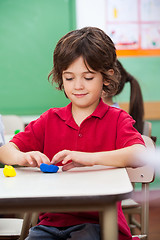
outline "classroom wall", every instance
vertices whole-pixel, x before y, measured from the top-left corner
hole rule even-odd
[[[38,115],[45,111],[51,107],[60,107],[66,105],[68,101],[62,92],[57,90],[48,82],[47,77],[52,67],[52,57],[55,46],[60,37],[72,29],[79,28],[85,26],[96,26],[105,29],[105,18],[106,0],[46,0],[6,0],[0,2],[0,44],[1,48],[0,61],[0,114],[7,114],[30,115]],[[160,86],[160,57],[121,57],[120,60],[128,71],[132,73],[138,80],[142,88],[144,101],[160,101],[160,96],[159,92]],[[129,101],[129,85],[126,84],[125,88],[121,95],[117,96],[115,100],[120,102]],[[157,145],[160,145],[160,121],[152,121],[153,131],[153,135],[157,136]],[[91,5],[92,1],[92,11],[87,12]]]
[[[59,39],[70,30],[75,29],[75,0],[5,0],[0,2],[0,84],[0,114],[7,114],[30,115],[38,115],[45,111],[49,108],[55,106],[59,107],[64,105],[67,102],[64,94],[58,91],[48,83],[47,77],[52,67],[52,62],[53,52],[56,44]]]
[[[140,84],[142,90],[144,101],[160,101],[160,56],[152,56],[148,57],[144,56],[133,57],[119,57],[119,59],[127,70],[136,77]],[[76,6],[77,28],[81,28],[85,26],[93,26],[101,28],[105,31],[106,29],[106,20],[107,0],[98,0],[100,1],[92,0],[76,0]],[[157,137],[157,145],[160,146],[160,121],[152,121],[152,134]],[[126,84],[124,91],[120,95],[115,98],[116,101],[121,102],[129,102],[129,96],[130,92],[129,85]],[[91,5],[92,3],[92,11],[88,11]]]

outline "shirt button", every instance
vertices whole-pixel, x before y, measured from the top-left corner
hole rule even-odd
[[[82,134],[80,132],[79,137],[82,137]]]

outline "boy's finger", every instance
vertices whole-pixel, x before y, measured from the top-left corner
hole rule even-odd
[[[30,154],[25,154],[25,162],[27,162],[27,165],[35,167],[33,166],[35,166],[35,162],[33,158]]]
[[[63,160],[69,151],[68,150],[64,150],[62,151],[61,151],[54,155],[54,157],[52,159],[51,163],[54,164],[55,164]]]
[[[42,153],[41,155],[43,156],[41,157],[44,164],[45,163],[50,165],[51,163],[50,159],[44,154]]]
[[[66,164],[68,161],[72,160],[70,155],[68,155],[63,159],[62,164]]]
[[[36,153],[33,157],[36,162],[39,168],[42,162],[43,163],[50,165],[48,164],[51,164],[49,158],[44,154],[40,153]]]
[[[39,166],[37,167],[39,167],[41,163],[51,164],[49,159],[45,154],[38,152],[29,152],[31,153],[27,153],[26,156],[26,160],[30,166],[35,167]]]
[[[75,167],[73,163],[72,162],[65,165],[62,167],[62,171],[67,171]]]

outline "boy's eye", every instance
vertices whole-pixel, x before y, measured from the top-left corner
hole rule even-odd
[[[94,78],[92,77],[88,78],[86,77],[84,78],[87,80],[92,80]]]

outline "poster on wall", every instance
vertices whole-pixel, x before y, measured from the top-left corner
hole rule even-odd
[[[160,55],[160,0],[106,0],[106,27],[105,31],[107,32],[114,42],[116,46],[118,55],[120,56],[127,55],[150,55],[154,56],[156,55]]]

